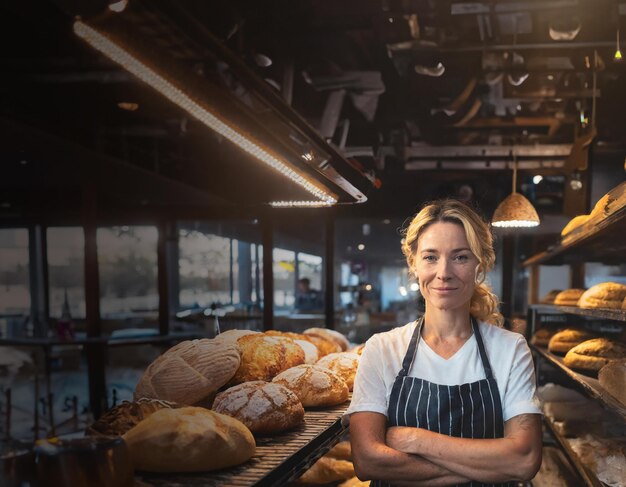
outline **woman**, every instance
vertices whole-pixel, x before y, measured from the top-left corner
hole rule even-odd
[[[497,310],[498,300],[484,283],[487,272],[493,267],[495,256],[489,227],[472,209],[457,200],[441,200],[426,206],[414,217],[406,232],[403,249],[410,270],[416,278],[426,303],[424,316],[416,322],[371,337],[365,346],[356,377],[352,401],[345,418],[349,418],[354,465],[359,479],[373,479],[372,485],[502,485],[534,477],[541,463],[541,414],[535,394],[535,382],[532,358],[524,337],[501,328],[503,319]]]

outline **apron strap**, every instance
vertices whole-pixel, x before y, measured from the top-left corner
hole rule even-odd
[[[415,355],[416,349],[419,338],[420,340],[422,324],[423,326],[424,317],[422,316],[416,321],[416,325],[404,358],[402,364],[402,368],[398,374],[399,377],[405,377],[411,369]]]
[[[492,379],[493,375],[491,367],[485,351],[485,349],[481,334],[480,333],[478,324],[475,318],[471,316],[472,327],[475,335],[481,360],[484,368],[487,379]]]

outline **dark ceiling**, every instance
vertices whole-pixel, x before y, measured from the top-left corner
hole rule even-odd
[[[576,137],[597,126],[592,145],[596,159],[624,160],[626,134],[624,64],[613,60],[617,31],[626,11],[626,4],[607,0],[541,0],[468,2],[441,0],[329,0],[274,1],[132,0],[122,14],[110,14],[106,0],[12,0],[0,6],[3,75],[0,116],[11,129],[4,132],[5,197],[8,205],[25,204],[22,194],[29,184],[21,161],[45,159],[44,137],[54,137],[61,155],[65,144],[75,144],[138,170],[148,178],[175,182],[171,198],[184,206],[254,205],[280,196],[286,199],[301,197],[299,190],[283,183],[165,99],[77,38],[71,29],[75,13],[90,21],[117,15],[150,42],[150,50],[205,79],[230,79],[205,39],[212,35],[245,62],[274,94],[283,99],[367,179],[380,185],[358,183],[370,201],[357,211],[404,216],[425,199],[463,193],[468,186],[487,215],[510,190],[513,152],[520,162],[520,184],[545,212],[562,212],[571,173],[586,169],[567,160]],[[147,184],[102,196],[110,205],[159,205]],[[90,167],[84,156],[64,163],[65,176]],[[546,176],[543,187],[534,188],[528,179],[537,173]],[[137,103],[137,111],[119,109],[119,102]],[[110,185],[115,181],[103,169],[98,177]],[[43,140],[33,136],[30,127],[41,129]],[[55,166],[41,162],[52,175]],[[42,176],[42,189],[49,177]]]

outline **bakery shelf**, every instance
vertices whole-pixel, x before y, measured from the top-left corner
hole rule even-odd
[[[607,264],[623,264],[626,253],[626,239],[622,238],[626,222],[626,206],[622,206],[603,219],[578,228],[568,236],[566,240],[550,247],[546,250],[530,257],[523,262],[521,266],[546,265],[559,265],[581,261],[588,262],[601,262]]]
[[[592,318],[608,319],[626,322],[626,310],[617,309],[601,308],[588,309],[571,306],[560,306],[539,304],[541,305],[530,305],[530,308],[538,312],[545,313],[561,313],[570,314]]]
[[[257,447],[255,455],[247,462],[235,467],[215,472],[184,474],[164,474],[140,473],[136,475],[137,484],[143,486],[161,487],[175,485],[179,487],[192,487],[201,486],[205,487],[230,486],[244,487],[249,486],[266,487],[284,485],[299,476],[341,439],[345,429],[341,424],[341,417],[349,405],[349,401],[337,407],[306,411],[303,424],[296,429],[277,435],[256,437]]]
[[[584,482],[584,485],[591,487],[604,487],[604,484],[598,479],[596,475],[592,472],[581,462],[579,457],[572,449],[569,443],[556,429],[551,419],[544,416],[544,422],[552,435],[563,450],[574,467]]]
[[[556,355],[549,352],[546,348],[537,346],[530,344],[532,350],[553,365],[565,373],[567,376],[578,384],[580,389],[589,397],[600,402],[605,408],[619,415],[622,419],[626,421],[626,407],[604,389],[596,378],[590,377],[576,372],[565,365],[562,357]]]

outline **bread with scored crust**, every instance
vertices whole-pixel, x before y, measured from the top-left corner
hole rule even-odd
[[[349,342],[345,336],[337,331],[325,328],[313,327],[314,328],[309,328],[304,331],[304,335],[305,334],[315,335],[334,342],[340,347],[340,351],[344,351],[348,350],[349,346]]]
[[[321,358],[317,363],[317,365],[327,368],[334,372],[345,381],[349,389],[352,390],[359,362],[360,357],[358,354],[350,352],[342,352],[338,353],[333,353]]]
[[[611,362],[621,360],[626,358],[626,345],[616,341],[605,338],[595,338],[581,343],[568,351],[564,358],[564,364],[571,368],[593,371],[598,371],[604,366]]]
[[[107,411],[96,421],[89,426],[86,430],[86,435],[121,436],[155,412],[161,409],[166,408],[172,409],[179,407],[177,404],[170,402],[157,399],[141,398],[136,401],[131,402],[125,401]]]
[[[249,428],[253,434],[273,434],[294,428],[301,423],[304,418],[304,409],[297,395],[289,389],[279,384],[262,381],[251,381],[234,386],[218,394],[215,399],[212,409],[217,412],[236,418]]]
[[[348,387],[344,380],[333,372],[326,368],[315,365],[304,364],[289,369],[277,375],[272,381],[276,383],[281,384],[290,389],[297,395],[305,408],[310,407],[325,407],[332,406],[344,403],[349,398],[349,392]]]

